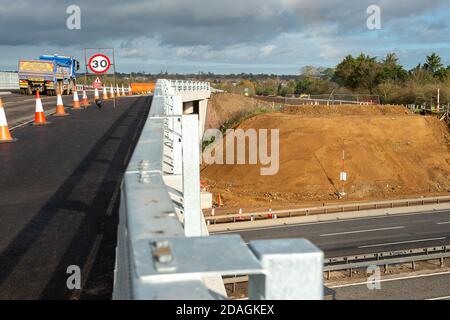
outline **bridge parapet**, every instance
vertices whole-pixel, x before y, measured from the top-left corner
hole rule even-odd
[[[249,275],[249,299],[323,299],[323,253],[307,240],[297,239],[253,241],[246,245],[239,235],[209,236],[200,206],[200,180],[199,163],[200,147],[198,141],[191,138],[199,135],[199,116],[194,114],[183,114],[183,103],[189,96],[183,96],[186,92],[193,97],[205,97],[211,94],[209,83],[158,80],[149,115],[125,173],[121,193],[113,299],[159,299],[180,300],[225,299],[226,295],[221,276]]]
[[[172,87],[170,91],[174,94],[179,95],[183,97],[183,102],[187,102],[205,100],[210,98],[211,94],[211,87],[209,83],[205,82],[190,81],[174,80],[170,80],[169,86]]]

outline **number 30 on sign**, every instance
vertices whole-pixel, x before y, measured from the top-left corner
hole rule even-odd
[[[106,55],[100,54],[96,54],[90,58],[88,65],[90,70],[95,73],[98,74],[106,73],[109,69],[111,65],[111,61],[110,60]]]

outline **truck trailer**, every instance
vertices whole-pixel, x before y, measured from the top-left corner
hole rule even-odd
[[[38,60],[19,60],[19,85],[21,94],[32,95],[38,90],[42,93],[52,96],[56,94],[57,90],[63,94],[72,94],[76,85],[76,71],[78,71],[80,66],[79,62],[73,57],[54,55],[41,55]]]

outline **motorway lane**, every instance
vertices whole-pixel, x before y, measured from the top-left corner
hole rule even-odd
[[[102,110],[94,107],[72,113],[69,117],[61,118],[49,117],[50,125],[44,127],[24,126],[13,131],[14,136],[20,140],[12,144],[0,144],[0,299],[26,299],[109,298],[111,294],[115,253],[119,188],[125,168],[146,118],[151,101],[151,97],[120,98],[120,107],[114,109],[111,101],[107,102]],[[69,291],[66,286],[67,266],[78,265],[82,271],[83,291]]]
[[[424,275],[417,275],[400,277],[392,279],[386,279],[373,283],[378,285],[378,289],[374,290],[369,289],[367,283],[352,284],[348,285],[332,286],[329,288],[334,291],[336,300],[450,300],[450,272],[437,273]]]
[[[247,242],[260,239],[307,238],[323,250],[327,257],[334,257],[366,253],[446,245],[450,245],[450,209],[445,211],[398,215],[330,222],[278,227],[271,227],[260,229],[229,232],[223,233],[238,233]]]

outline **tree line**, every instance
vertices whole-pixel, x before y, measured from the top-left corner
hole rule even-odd
[[[450,103],[450,66],[445,66],[439,54],[433,53],[426,57],[424,62],[409,70],[400,64],[395,53],[389,53],[382,60],[362,53],[357,56],[348,55],[334,68],[317,68],[309,66],[302,68],[300,76],[291,79],[270,78],[254,80],[246,78],[237,84],[222,83],[222,87],[232,92],[241,92],[245,90],[251,95],[278,96],[286,96],[303,94],[314,95],[337,93],[335,94],[366,94],[379,95],[382,103],[427,105],[436,104],[438,87],[440,91],[441,103]]]

